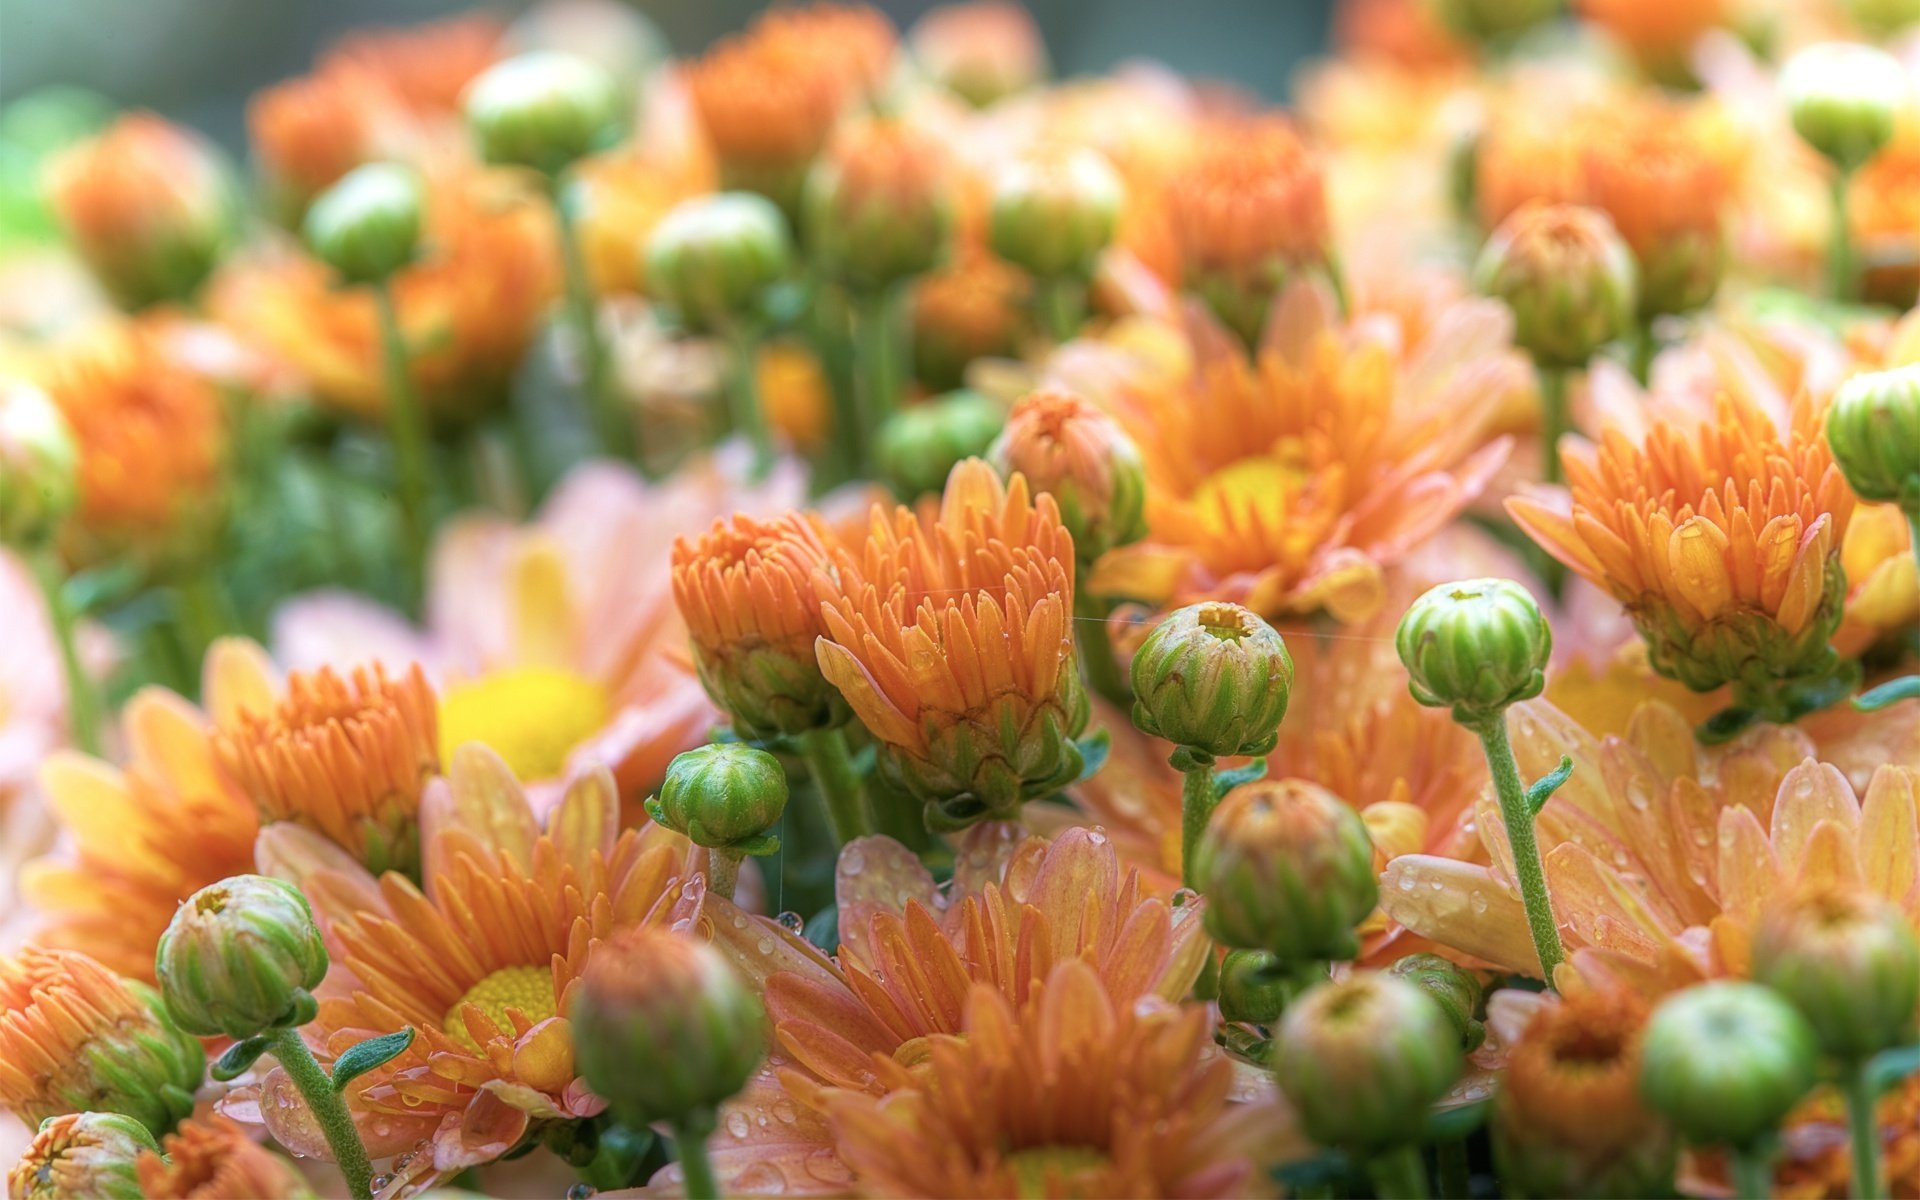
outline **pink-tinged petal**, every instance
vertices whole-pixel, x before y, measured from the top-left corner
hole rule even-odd
[[[273,659],[291,672],[371,662],[378,663],[392,673],[401,673],[417,662],[436,681],[444,676],[444,665],[432,644],[400,615],[357,594],[333,589],[299,595],[283,603],[273,615],[270,643]]]
[[[566,785],[561,799],[548,821],[547,832],[565,861],[573,866],[578,878],[587,878],[593,856],[611,857],[618,831],[619,799],[613,776],[605,767],[596,766],[572,778]]]
[[[1657,912],[1633,886],[1580,845],[1565,844],[1555,847],[1545,858],[1549,889],[1558,923],[1576,938],[1593,947],[1613,950],[1650,962],[1656,960],[1665,937],[1679,931],[1669,915]]]
[[[139,810],[128,790],[124,776],[108,763],[71,751],[57,751],[41,765],[40,782],[48,806],[79,843],[109,845],[128,828],[138,828]]]
[[[1506,511],[1528,536],[1561,563],[1592,580],[1600,580],[1606,576],[1605,568],[1575,530],[1570,496],[1564,491],[1540,492],[1510,497],[1505,502]]]
[[[1118,885],[1119,863],[1111,842],[1102,832],[1080,828],[1069,830],[1051,844],[1034,882],[1029,902],[1048,915],[1057,960],[1078,955],[1084,943],[1082,923],[1091,909],[1113,898]]]
[[[1204,898],[1193,901],[1171,912],[1171,938],[1166,960],[1166,967],[1154,991],[1159,997],[1170,1002],[1178,1002],[1189,994],[1213,949],[1213,943],[1203,927]]]
[[[255,844],[255,866],[259,873],[290,883],[309,896],[318,917],[338,916],[357,910],[378,913],[387,913],[387,906],[375,880],[351,854],[323,835],[293,822],[275,822],[262,827]],[[322,904],[322,892],[331,903]],[[323,889],[322,876],[329,877]]]
[[[1321,340],[1337,328],[1340,305],[1330,288],[1321,280],[1304,274],[1288,285],[1274,301],[1260,340],[1260,348],[1277,353],[1282,360],[1297,367],[1307,365]],[[1189,300],[1189,310],[1206,311],[1194,301]],[[1230,347],[1234,355],[1243,353],[1236,342]]]
[[[507,569],[509,612],[510,661],[516,666],[566,670],[574,668],[584,632],[568,575],[568,566],[558,546],[546,538],[524,537],[509,554]]]
[[[857,838],[841,848],[836,867],[835,887],[840,943],[863,962],[874,962],[874,950],[869,941],[872,917],[878,913],[903,914],[909,901],[918,901],[931,912],[940,913],[944,906],[938,885],[916,854],[897,841],[882,835]]]
[[[1751,921],[1777,896],[1781,883],[1781,869],[1768,836],[1754,813],[1744,807],[1729,807],[1722,811],[1719,824],[1718,843],[1720,848],[1717,881],[1721,906],[1727,913]]]
[[[1781,866],[1790,873],[1797,873],[1815,828],[1822,820],[1838,823],[1850,832],[1857,830],[1860,818],[1860,806],[1846,777],[1836,767],[1808,759],[1788,772],[1780,785],[1771,821],[1770,839]]]
[[[1530,937],[1523,905],[1496,880],[1486,867],[1428,855],[1409,855],[1389,863],[1381,881],[1381,907],[1389,916],[1420,936],[1505,969],[1524,974],[1538,973],[1540,963]]]
[[[838,984],[839,978],[830,961],[816,947],[774,920],[747,913],[728,900],[717,895],[707,895],[697,925],[700,934],[733,963],[742,974],[759,988],[775,974],[790,973],[812,980]]]
[[[1511,1046],[1519,1041],[1527,1026],[1542,1008],[1559,1002],[1552,994],[1512,988],[1503,988],[1493,993],[1486,1001],[1486,1025],[1489,1038],[1504,1046]]]
[[[719,1130],[709,1141],[708,1150],[720,1193],[727,1196],[809,1196],[848,1195],[852,1190],[852,1173],[834,1154],[832,1132],[824,1115],[796,1102],[777,1081],[773,1063],[762,1069],[741,1093],[721,1106]],[[600,1194],[603,1200],[625,1197],[676,1196],[684,1194],[684,1175],[677,1163],[657,1171],[645,1188]]]
[[[1887,764],[1873,774],[1863,807],[1858,842],[1865,883],[1874,893],[1897,903],[1906,900],[1920,882],[1920,812],[1916,811],[1916,787],[1913,769]]]
[[[521,533],[514,523],[498,517],[467,516],[445,524],[436,540],[429,568],[427,622],[444,654],[442,668],[449,673],[472,675],[511,660],[511,613],[507,591],[502,585],[510,555]]]
[[[517,1143],[525,1133],[529,1123],[529,1112],[488,1089],[477,1093],[462,1113],[448,1115],[432,1140],[432,1154],[435,1170],[453,1172],[494,1161]],[[548,1104],[556,1116],[565,1117],[557,1108]]]
[[[568,755],[568,771],[573,774],[601,764],[611,770],[623,798],[643,797],[656,789],[673,757],[707,742],[711,729],[722,718],[690,672],[664,669],[652,675],[652,684],[644,697],[623,705],[607,725]]]
[[[214,641],[208,650],[203,665],[202,697],[215,725],[229,727],[237,723],[243,713],[269,714],[277,702],[278,681],[272,662],[258,644],[247,638],[223,637]]]

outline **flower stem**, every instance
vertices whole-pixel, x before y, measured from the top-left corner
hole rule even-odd
[[[863,474],[870,465],[874,434],[899,405],[904,383],[904,367],[908,348],[904,345],[898,287],[885,287],[857,297],[855,317],[855,347],[857,415],[856,428],[849,430]]]
[[[707,876],[708,893],[731,900],[736,890],[742,857],[739,853],[720,848],[710,848]]]
[[[676,1150],[684,1177],[684,1189],[687,1200],[718,1200],[719,1192],[706,1144],[707,1135],[713,1125],[712,1114],[690,1115],[672,1125]]]
[[[1537,371],[1539,389],[1543,410],[1542,443],[1545,481],[1555,484],[1562,482],[1563,477],[1558,448],[1561,438],[1570,431],[1568,392],[1569,372],[1560,368],[1543,366]]]
[[[100,727],[100,699],[91,679],[86,673],[78,652],[76,615],[67,599],[65,588],[67,573],[51,546],[40,546],[27,553],[28,561],[42,594],[61,660],[66,690],[68,727],[74,747],[91,757],[101,753]]]
[[[1083,321],[1086,304],[1086,287],[1080,280],[1069,275],[1036,282],[1036,290],[1044,327],[1055,344],[1064,344],[1076,336]]]
[[[802,756],[825,806],[836,842],[842,845],[869,832],[859,777],[854,768],[843,729],[834,727],[810,730],[798,739]]]
[[[1851,1194],[1861,1200],[1882,1200],[1887,1194],[1881,1163],[1876,1091],[1867,1062],[1863,1061],[1847,1067],[1844,1080],[1851,1132],[1853,1180]]]
[[[1368,1172],[1380,1200],[1426,1200],[1429,1194],[1424,1164],[1416,1145],[1404,1145],[1395,1149],[1372,1156],[1368,1159]]]
[[[382,280],[374,285],[383,352],[389,433],[394,447],[403,530],[406,541],[407,561],[403,570],[408,606],[419,599],[428,550],[429,533],[426,418],[409,373],[408,354],[398,317],[390,281]]]
[[[1633,377],[1643,387],[1650,385],[1652,365],[1659,348],[1653,325],[1653,320],[1649,317],[1636,322],[1630,341],[1631,362],[1630,367]]]
[[[296,1029],[285,1028],[267,1035],[271,1041],[270,1051],[300,1092],[321,1130],[344,1178],[350,1195],[357,1200],[371,1200],[371,1164],[342,1095],[333,1088],[331,1080],[315,1059]]]
[[[1181,877],[1183,886],[1199,890],[1194,875],[1194,861],[1199,841],[1204,834],[1217,801],[1217,794],[1212,771],[1212,761],[1209,756],[1203,764],[1185,766],[1182,793],[1182,812]],[[1191,763],[1191,757],[1182,749],[1175,756]]]
[[[1435,1146],[1438,1171],[1438,1189],[1443,1200],[1469,1200],[1472,1194],[1467,1145],[1464,1140],[1453,1139],[1440,1142]]]
[[[1729,1148],[1735,1195],[1740,1200],[1768,1200],[1772,1190],[1771,1143]]]
[[[1564,959],[1565,955],[1550,902],[1543,864],[1535,834],[1534,821],[1509,740],[1504,710],[1469,727],[1480,739],[1497,793],[1532,938],[1540,961],[1543,981],[1552,989],[1555,969]]]
[[[758,387],[757,360],[758,339],[752,329],[743,323],[728,330],[727,341],[731,359],[728,391],[731,425],[735,434],[746,438],[752,450],[751,481],[758,482],[765,479],[774,463],[774,451]]]
[[[1075,639],[1088,687],[1112,703],[1125,707],[1133,701],[1130,681],[1118,665],[1108,626],[1106,604],[1076,587],[1075,608],[1079,621]],[[1089,570],[1083,569],[1080,574],[1084,580]]]
[[[597,308],[572,212],[556,188],[553,199],[563,260],[568,311],[576,334],[584,368],[583,380],[585,396],[603,453],[639,464],[645,473],[644,451],[633,422],[627,416],[612,386],[607,352],[600,332]]]
[[[1856,292],[1856,276],[1848,222],[1847,199],[1853,171],[1842,168],[1836,170],[1831,183],[1831,224],[1827,260],[1830,291],[1833,299],[1842,302],[1854,300]]]

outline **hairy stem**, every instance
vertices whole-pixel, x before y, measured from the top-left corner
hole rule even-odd
[[[1549,899],[1544,868],[1535,833],[1534,820],[1508,737],[1506,716],[1504,710],[1470,728],[1479,736],[1496,790],[1514,862],[1532,939],[1539,957],[1543,981],[1552,988],[1555,968],[1566,958]]]
[[[345,1179],[349,1193],[356,1200],[370,1200],[372,1171],[367,1153],[352,1120],[343,1096],[335,1091],[328,1076],[315,1059],[296,1029],[281,1029],[270,1034],[272,1054],[298,1089],[321,1129],[337,1165]]]
[[[741,854],[721,848],[709,848],[708,893],[730,900],[735,894],[742,858]]]
[[[1217,801],[1217,793],[1210,758],[1206,764],[1187,767],[1184,772],[1182,795],[1182,842],[1181,846],[1182,882],[1185,887],[1198,890],[1198,885],[1194,877],[1194,861],[1200,839],[1204,834]]]
[[[1537,372],[1539,389],[1543,410],[1542,441],[1544,471],[1547,482],[1555,484],[1562,482],[1563,477],[1558,448],[1561,439],[1571,429],[1568,397],[1569,371],[1554,367],[1542,367]]]
[[[855,327],[856,394],[858,413],[855,429],[850,430],[863,472],[869,470],[875,433],[900,404],[908,351],[900,311],[900,288],[887,286],[856,298]]]
[[[1848,220],[1847,201],[1852,174],[1850,169],[1836,169],[1831,185],[1831,225],[1827,257],[1829,287],[1832,298],[1842,303],[1855,299],[1857,281]]]
[[[1131,683],[1118,665],[1108,626],[1106,605],[1080,588],[1075,589],[1075,608],[1078,621],[1075,640],[1088,687],[1110,702],[1124,707],[1132,702]],[[1083,580],[1088,571],[1081,570]]]

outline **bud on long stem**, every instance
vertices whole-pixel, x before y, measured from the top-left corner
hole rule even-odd
[[[271,1053],[288,1075],[310,1109],[346,1182],[349,1194],[357,1200],[371,1200],[371,1169],[370,1160],[349,1113],[343,1095],[336,1091],[326,1073],[319,1065],[295,1028],[284,1028],[271,1033]]]
[[[1532,939],[1540,960],[1543,980],[1552,987],[1555,969],[1566,957],[1552,910],[1543,864],[1535,834],[1534,819],[1508,737],[1505,711],[1501,711],[1469,727],[1480,738],[1498,798]]]

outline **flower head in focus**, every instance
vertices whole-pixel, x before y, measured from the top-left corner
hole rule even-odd
[[[1015,813],[1022,802],[1056,789],[1079,774],[1081,756],[1072,741],[1086,722],[1087,704],[1072,648],[1073,547],[1051,496],[1032,497],[1022,476],[1005,483],[983,460],[968,460],[953,470],[937,514],[925,523],[909,509],[876,510],[865,546],[836,554],[837,578],[821,585],[827,633],[817,645],[820,667],[883,747],[883,764],[940,820],[957,824]]]

